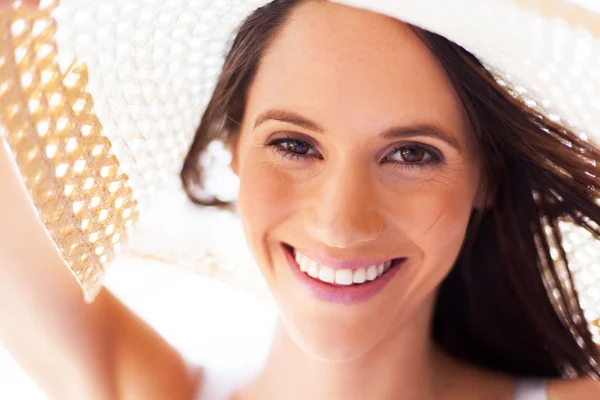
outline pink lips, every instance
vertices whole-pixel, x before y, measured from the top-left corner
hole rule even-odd
[[[285,255],[292,272],[302,287],[315,297],[322,300],[330,302],[348,305],[353,305],[365,302],[371,299],[383,290],[401,268],[400,268],[406,259],[395,259],[392,264],[389,270],[375,280],[355,285],[345,286],[326,283],[313,278],[301,271],[294,258],[293,251],[290,247],[282,244]],[[337,268],[349,268],[348,265],[358,265],[354,268],[359,268],[363,266],[384,262],[388,260],[372,260],[362,259],[360,260],[338,261],[338,263],[330,266]],[[315,260],[324,261],[327,259],[315,257]],[[302,251],[303,254],[309,255],[310,253]],[[325,261],[323,264],[328,265]],[[363,265],[366,261],[367,265]]]
[[[307,250],[299,249],[295,249],[298,251],[307,256],[311,259],[329,267],[333,269],[353,269],[364,268],[368,267],[372,265],[377,265],[381,264],[390,260],[390,258],[384,259],[371,259],[367,258],[357,259],[347,259],[343,260],[331,257],[316,254]]]

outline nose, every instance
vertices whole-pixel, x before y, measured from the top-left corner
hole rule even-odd
[[[377,196],[372,186],[368,172],[356,168],[352,170],[347,168],[322,175],[319,184],[311,193],[304,219],[305,228],[310,235],[327,245],[334,248],[354,247],[374,240],[379,237],[383,229],[383,219],[378,208]]]

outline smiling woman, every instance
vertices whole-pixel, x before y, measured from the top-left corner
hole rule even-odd
[[[600,357],[594,338],[600,337],[597,315],[579,299],[569,261],[595,262],[600,231],[600,152],[591,139],[599,124],[600,78],[597,69],[600,18],[566,6],[550,9],[534,1],[360,0],[220,0],[118,1],[47,0],[37,14],[16,6],[0,14],[0,118],[3,143],[0,152],[0,340],[50,397],[62,399],[342,400],[387,399],[420,400],[462,400],[599,399]],[[203,381],[201,372],[100,284],[100,277],[127,238],[147,234],[150,221],[158,234],[145,240],[145,258],[160,259],[182,250],[206,262],[199,266],[208,276],[220,273],[243,287],[251,277],[217,262],[204,243],[226,224],[221,246],[230,255],[245,250],[235,237],[232,221],[240,222],[240,240],[246,242],[276,303],[279,317],[267,361],[246,386],[228,385],[212,398],[211,364]],[[191,206],[185,197],[157,211],[160,196],[183,184],[191,201],[206,206],[225,204],[207,191],[205,157],[216,139],[231,149],[231,167],[240,180],[237,210],[227,224],[197,215],[214,211]],[[565,223],[591,236],[585,246],[564,240]],[[205,306],[221,319],[233,319],[216,298]],[[194,312],[185,316],[200,323],[203,331],[217,328]],[[219,54],[243,18],[222,66]],[[569,27],[551,17],[567,9]],[[261,325],[257,317],[246,325]]]
[[[247,391],[251,397],[272,386],[267,382],[290,379],[283,365],[296,364],[302,376],[313,376],[315,370],[333,377],[348,367],[378,371],[372,385],[350,386],[354,394],[363,393],[366,398],[382,398],[403,388],[433,395],[441,387],[413,384],[442,376],[463,376],[472,364],[510,376],[561,377],[569,371],[597,376],[598,353],[577,300],[557,279],[558,302],[570,305],[561,319],[545,290],[545,276],[557,276],[549,243],[560,236],[558,220],[566,217],[599,235],[600,209],[594,201],[599,171],[592,161],[600,161],[600,152],[571,131],[534,112],[510,95],[471,54],[444,38],[392,18],[319,1],[276,1],[256,11],[242,26],[231,49],[182,171],[184,184],[196,194],[203,179],[197,162],[207,143],[220,138],[232,148],[234,169],[240,178],[239,211],[250,247],[279,305],[283,325],[262,378]],[[460,398],[503,398],[510,390],[501,376],[491,375],[482,386],[462,378],[452,384]],[[326,383],[317,387],[339,399],[347,391]],[[559,261],[564,261],[565,251],[559,247]]]

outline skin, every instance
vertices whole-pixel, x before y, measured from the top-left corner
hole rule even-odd
[[[441,356],[428,336],[437,286],[450,270],[462,245],[471,210],[479,204],[480,171],[468,120],[460,102],[441,66],[408,27],[390,18],[329,3],[307,2],[296,9],[283,31],[264,56],[248,96],[248,103],[236,151],[236,166],[240,180],[239,207],[249,245],[279,305],[282,323],[265,374],[253,394],[276,391],[269,382],[280,382],[286,398],[296,392],[299,398],[433,398],[438,377],[433,369]],[[404,265],[385,290],[369,302],[350,306],[324,302],[306,294],[293,276],[281,250],[281,242],[337,258],[408,258]],[[441,127],[458,148],[441,139],[416,134],[400,139],[382,138],[382,131],[424,123]],[[272,119],[255,128],[255,121],[264,111],[274,108],[294,111],[322,126],[323,132]],[[312,143],[309,160],[289,159],[266,144],[288,135]],[[443,159],[440,163],[411,168],[395,149],[404,146],[425,146]],[[302,381],[286,374],[284,365],[295,365],[293,376],[303,375]]]
[[[480,164],[467,116],[445,73],[434,57],[406,26],[388,17],[325,2],[307,2],[296,9],[281,33],[267,50],[248,94],[247,106],[239,137],[234,141],[234,169],[240,178],[239,209],[250,248],[280,308],[281,320],[268,362],[256,382],[237,395],[239,399],[285,398],[290,399],[434,399],[512,399],[512,379],[462,364],[437,349],[428,334],[437,287],[450,270],[460,250],[471,211],[482,206]],[[389,258],[408,257],[403,269],[378,296],[366,303],[351,306],[328,303],[307,295],[292,275],[280,243],[341,259],[363,257]],[[381,133],[391,128],[409,126],[419,123],[442,127],[459,149],[444,141],[418,134],[402,139],[383,139]],[[394,149],[406,145],[423,145],[441,156],[443,163],[410,170]],[[272,108],[293,111],[321,126],[321,130],[272,119],[256,127],[258,116]],[[305,160],[283,155],[280,149],[298,146],[298,139],[309,143],[296,148],[313,157]],[[554,385],[550,386],[551,398],[568,398]],[[274,140],[292,136],[292,140],[273,146]],[[384,162],[387,156],[400,163],[395,165]]]
[[[435,288],[454,262],[472,208],[481,206],[479,164],[464,113],[440,67],[404,26],[387,18],[326,3],[308,3],[295,11],[292,20],[265,57],[250,92],[248,107],[232,165],[241,178],[240,209],[249,243],[281,308],[281,320],[266,366],[254,383],[235,395],[234,399],[251,399],[511,399],[512,379],[462,364],[435,347],[427,337]],[[105,288],[93,304],[84,304],[80,289],[61,260],[29,202],[6,148],[0,145],[0,225],[12,228],[0,230],[0,341],[51,399],[191,400],[202,384],[202,371],[188,366],[180,354]],[[279,248],[280,241],[337,257],[409,257],[405,275],[398,275],[378,298],[358,306],[333,305],[311,298],[297,287]],[[445,165],[423,170],[395,168],[380,162],[401,140],[382,140],[377,134],[390,127],[418,122],[440,123],[460,144],[460,153],[435,139],[416,136],[409,141],[427,144],[444,154]],[[281,157],[264,143],[285,133],[311,138],[321,158],[303,163]],[[548,387],[550,400],[576,400],[600,398],[599,383],[582,379],[575,381],[552,381]],[[254,120],[266,107],[290,108],[320,123],[324,133],[270,120],[254,131]],[[0,0],[0,12],[11,2]],[[25,1],[32,8],[37,2]]]
[[[27,8],[32,9],[36,9],[39,5],[39,0],[22,0],[22,5]],[[0,11],[4,9],[6,9],[10,8],[13,1],[11,0],[0,0]]]

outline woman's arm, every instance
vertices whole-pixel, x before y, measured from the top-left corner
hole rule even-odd
[[[47,393],[56,398],[74,398],[85,393],[86,388],[98,385],[94,390],[98,399],[114,398],[116,387],[115,377],[111,374],[113,337],[107,294],[103,293],[96,303],[88,306],[82,299],[82,294],[74,278],[65,267],[38,219],[19,180],[7,150],[0,141],[0,220],[0,339],[10,352],[24,367]]]
[[[69,400],[116,400],[151,399],[190,400],[194,389],[194,379],[188,372],[182,357],[148,326],[117,300],[111,293],[104,288],[93,304],[85,304],[81,290],[74,278],[64,265],[28,200],[27,194],[17,174],[4,143],[0,139],[0,341],[38,384],[52,399]]]
[[[38,384],[52,399],[121,400],[155,399],[188,400],[192,398],[198,374],[188,370],[181,356],[156,333],[104,288],[93,304],[85,304],[81,290],[74,278],[64,265],[29,202],[26,192],[17,175],[8,151],[0,138],[0,341]],[[22,0],[23,6],[33,9],[39,5],[39,0]],[[0,12],[9,8],[14,0],[0,0]]]

